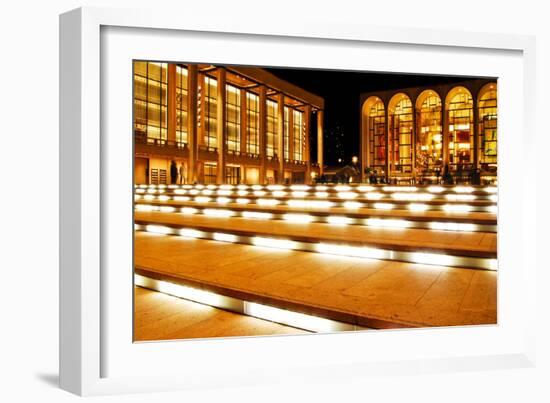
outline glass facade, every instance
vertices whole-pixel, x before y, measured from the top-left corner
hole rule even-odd
[[[424,173],[442,168],[443,156],[441,114],[441,100],[438,95],[427,95],[417,110],[417,128],[416,161],[417,172]]]
[[[240,183],[240,167],[238,166],[226,166],[226,183],[235,185]]]
[[[305,129],[304,125],[303,118],[304,113],[297,110],[293,110],[293,153],[294,151],[293,159],[297,161],[303,161],[305,153]]]
[[[247,92],[246,97],[247,101],[247,135],[246,139],[247,143],[246,145],[247,153],[258,155],[260,154],[259,149],[259,97],[253,93]]]
[[[271,100],[267,100],[267,107],[266,148],[266,156],[271,157],[277,156],[277,150],[278,136],[277,132],[278,116],[278,106],[277,102]]]
[[[473,160],[473,103],[470,93],[465,89],[460,88],[455,94],[451,94],[448,107],[448,135],[449,141],[448,145],[449,153],[449,163],[451,167],[462,170],[465,165],[471,164]]]
[[[134,62],[134,131],[136,138],[142,142],[153,143],[165,143],[167,139],[167,63],[141,62]]]
[[[270,179],[279,182],[284,178],[283,171],[288,173],[287,177],[308,182],[319,169],[317,164],[297,164],[292,161],[307,162],[309,157],[306,153],[306,127],[312,127],[303,110],[322,110],[323,101],[312,94],[288,92],[293,86],[283,92],[276,88],[278,81],[252,68],[245,74],[241,73],[238,67],[226,67],[203,64],[160,63],[144,61],[134,63],[133,127],[137,155],[148,163],[139,166],[139,181],[147,183],[164,183],[167,170],[162,167],[172,161],[186,167],[185,179],[207,183],[248,183],[264,183]],[[224,159],[218,154],[222,137],[227,155]],[[225,75],[224,86],[220,88],[219,73]],[[317,127],[322,127],[322,119],[318,118]],[[260,144],[265,148],[263,156]],[[163,147],[157,152],[154,147]],[[224,108],[222,114],[218,108]]]
[[[176,141],[178,146],[181,147],[188,142],[188,99],[188,72],[186,68],[178,65],[176,69]]]
[[[217,179],[217,165],[214,163],[205,163],[204,166],[204,183],[207,184],[215,184]]]
[[[403,91],[384,91],[372,94],[365,99],[361,108],[362,136],[364,143],[363,160],[367,167],[378,171],[386,166],[385,155],[389,157],[387,164],[390,168],[388,175],[410,180],[416,177],[422,182],[440,181],[446,165],[450,168],[451,174],[457,181],[472,183],[492,183],[496,182],[497,164],[498,124],[497,83],[481,79],[463,80],[459,85],[441,85],[434,88],[413,88],[405,90],[411,94],[412,99]],[[387,125],[384,119],[384,107],[388,110]],[[446,94],[444,99],[438,94]],[[477,99],[471,95],[477,93]]]
[[[210,148],[217,148],[217,80],[207,76],[204,79],[205,85],[204,104],[205,112],[204,119],[205,123],[204,132],[204,145]]]
[[[406,96],[402,95],[390,115],[390,160],[393,172],[408,173],[412,171],[412,154],[411,150],[413,127],[413,113],[411,100]]]
[[[226,139],[228,151],[236,152],[240,151],[241,116],[241,90],[231,85],[226,85]]]
[[[368,125],[369,147],[371,166],[375,169],[385,169],[386,165],[386,131],[385,110],[383,102],[381,100],[377,100],[368,110]]]
[[[496,85],[491,85],[487,90],[481,93],[478,103],[479,113],[479,162],[483,170],[491,170],[491,166],[497,163],[497,94]]]

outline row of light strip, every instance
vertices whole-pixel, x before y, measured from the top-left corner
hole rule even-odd
[[[320,222],[338,226],[351,225],[365,225],[370,227],[394,229],[417,228],[426,228],[436,230],[461,231],[471,232],[482,231],[494,231],[495,229],[493,225],[481,226],[476,224],[468,223],[440,222],[436,221],[428,222],[420,222],[402,219],[382,218],[356,218],[339,215],[329,216],[320,216],[307,214],[293,213],[287,213],[275,214],[267,212],[251,211],[240,211],[225,209],[219,209],[187,207],[162,206],[146,204],[137,204],[135,207],[136,211],[148,212],[155,211],[170,213],[179,213],[187,215],[202,214],[209,217],[219,217],[223,218],[238,217],[257,219],[280,219],[295,223],[303,223]]]
[[[175,228],[167,226],[154,224],[134,224],[134,230],[143,231],[155,234],[170,235],[176,235],[184,237],[219,241],[224,242],[248,244],[264,247],[283,250],[298,250],[317,253],[384,260],[392,260],[431,265],[455,267],[466,267],[491,270],[497,270],[497,259],[465,257],[434,253],[414,252],[397,251],[385,249],[362,246],[345,245],[322,242],[317,243],[296,241],[288,239],[254,236],[243,236],[220,232],[214,232],[198,230],[191,228]]]
[[[137,274],[134,277],[135,285],[187,300],[222,309],[297,328],[313,332],[331,332],[361,330],[365,330],[365,328],[316,316],[295,312],[266,305],[230,297],[196,288],[155,279]]]
[[[234,199],[224,196],[213,197],[207,196],[174,196],[145,194],[147,195],[135,195],[136,200],[154,201],[157,200],[161,202],[169,201],[186,202],[209,203],[213,202],[217,204],[224,205],[230,203],[234,203],[242,205],[255,204],[262,206],[275,206],[285,204],[291,207],[300,208],[308,208],[325,209],[337,207],[342,207],[348,209],[372,208],[382,210],[389,210],[401,208],[393,203],[381,202],[377,202],[370,204],[366,204],[356,201],[349,200],[336,203],[328,200],[317,200],[291,199],[284,201],[278,199],[268,198],[261,198],[254,200],[242,197]],[[465,213],[473,211],[482,211],[497,214],[497,205],[481,206],[474,207],[466,204],[454,204],[432,205],[421,203],[410,203],[405,207],[411,211],[420,212],[431,210],[441,210],[450,213]]]
[[[237,195],[242,197],[252,195],[259,197],[265,196],[269,193],[275,197],[281,197],[290,196],[296,198],[307,198],[311,197],[322,198],[327,198],[331,195],[325,191],[318,191],[311,193],[304,191],[293,191],[289,192],[278,190],[267,192],[263,190],[257,190],[250,192],[246,190],[239,190],[235,191],[226,189],[220,189],[216,190],[212,189],[176,189],[168,192],[177,195],[182,195],[186,194],[194,196],[199,195],[210,196],[214,195],[223,196],[228,196]],[[392,199],[406,201],[432,201],[436,196],[431,193],[418,193],[396,192],[392,194],[385,194],[378,192],[368,192],[363,194],[347,191],[339,191],[336,196],[341,199],[351,200],[359,197],[371,200]],[[450,201],[465,201],[484,200],[484,197],[479,197],[469,194],[448,194],[443,197]],[[136,194],[163,194],[167,192],[163,189],[136,189]],[[497,203],[497,195],[489,195],[489,200]]]
[[[472,193],[476,191],[483,191],[487,193],[497,193],[497,187],[491,186],[487,187],[475,188],[471,186],[456,186],[452,187],[434,186],[423,187],[409,186],[381,186],[361,185],[357,186],[339,185],[248,185],[204,185],[198,184],[196,185],[135,185],[135,188],[143,190],[152,189],[196,189],[200,190],[204,189],[213,190],[217,189],[226,190],[250,190],[289,191],[324,191],[331,190],[339,192],[358,191],[363,193],[381,190],[385,192],[416,192],[419,190],[425,190],[431,193],[441,193],[447,191],[452,191],[456,193]]]

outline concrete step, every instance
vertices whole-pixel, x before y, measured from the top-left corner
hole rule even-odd
[[[425,230],[410,228],[373,228],[365,226],[351,226],[337,227],[323,223],[314,223],[292,222],[246,218],[224,218],[201,215],[186,215],[177,213],[149,212],[135,211],[135,228],[140,230],[185,236],[189,235],[204,239],[224,239],[229,242],[275,247],[321,253],[326,252],[337,254],[410,262],[430,263],[457,267],[480,268],[494,270],[496,263],[496,234],[492,233]]]
[[[150,195],[160,194],[171,195],[206,196],[219,196],[285,198],[312,198],[337,201],[345,200],[368,201],[401,201],[416,202],[431,201],[443,203],[448,202],[479,202],[484,201],[489,204],[497,202],[496,188],[452,187],[434,187],[374,186],[349,186],[345,185],[325,186],[294,185],[290,186],[276,185],[265,186],[257,185],[250,186],[246,185],[206,185],[202,185],[179,187],[171,185],[167,187],[154,186],[145,188],[141,187],[135,187],[135,194]]]
[[[443,326],[496,323],[496,273],[484,270],[474,270],[309,253],[293,250],[276,250],[222,242],[153,234],[138,231],[135,235],[135,271],[138,281],[154,280],[168,289],[174,284],[184,286],[191,296],[207,292],[209,297],[219,295],[230,298],[230,304],[245,301],[361,327],[376,328]]]
[[[179,212],[183,214],[200,214],[216,216],[216,212],[221,211],[231,212],[234,217],[245,217],[258,212],[273,220],[290,220],[297,215],[301,215],[312,222],[327,223],[340,226],[345,225],[363,225],[375,227],[389,227],[412,228],[477,232],[496,232],[497,226],[496,215],[489,213],[448,213],[440,211],[430,211],[418,212],[407,210],[348,209],[342,208],[318,209],[303,207],[293,207],[286,205],[269,206],[254,204],[246,205],[231,203],[213,206],[209,203],[170,201],[163,202],[138,200],[135,205],[137,211]]]
[[[134,194],[135,201],[159,201],[163,202],[170,201],[176,201],[185,202],[192,201],[200,203],[225,204],[232,203],[246,205],[287,205],[291,207],[305,207],[319,209],[344,208],[352,210],[362,208],[381,210],[390,210],[394,209],[415,211],[438,211],[462,213],[467,212],[484,212],[497,214],[497,204],[490,200],[473,200],[467,201],[436,198],[427,201],[398,199],[393,198],[372,200],[365,197],[352,197],[348,198],[334,197],[324,197],[304,196],[296,197],[288,195],[277,197],[254,195],[239,195],[234,193],[221,195],[214,191],[206,189],[194,194],[178,194],[174,192],[163,191],[158,194]],[[466,195],[449,195],[455,197]]]
[[[134,287],[134,316],[135,320],[134,337],[135,342],[216,337],[255,336],[293,334],[307,334],[311,332],[256,318],[215,308],[141,287]]]
[[[498,193],[498,189],[493,186],[478,186],[470,185],[466,186],[458,185],[429,185],[407,186],[354,184],[345,185],[339,184],[317,185],[211,185],[206,185],[198,184],[196,185],[135,185],[135,189],[142,189],[138,192],[145,192],[148,190],[156,190],[173,191],[177,189],[189,190],[193,189],[202,190],[206,189],[213,190],[251,191],[258,191],[263,190],[268,192],[281,191],[289,192],[296,191],[304,191],[313,194],[318,191],[323,191],[331,193],[345,192],[349,191],[353,192],[364,193],[374,192],[387,194],[408,192],[406,193],[428,193],[436,195],[457,194],[469,194],[485,198]]]

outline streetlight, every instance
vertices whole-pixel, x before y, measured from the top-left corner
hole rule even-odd
[[[353,156],[352,159],[353,164],[357,164],[358,160],[358,157],[357,156]]]

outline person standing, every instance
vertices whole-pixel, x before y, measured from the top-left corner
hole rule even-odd
[[[174,160],[171,161],[170,170],[171,184],[176,184],[177,180],[178,171],[176,163]]]
[[[181,184],[185,184],[186,182],[185,171],[184,167],[184,163],[182,162],[179,167],[179,183]]]

